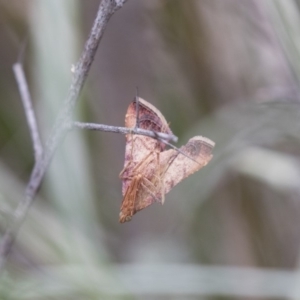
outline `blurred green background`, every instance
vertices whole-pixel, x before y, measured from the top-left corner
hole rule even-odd
[[[300,69],[300,0],[130,0],[110,20],[76,110],[76,120],[123,126],[126,108],[133,99],[137,85],[141,97],[155,105],[170,123],[174,133],[179,136],[179,146],[195,135],[203,135],[215,141],[214,157],[209,165],[177,186],[168,194],[164,205],[153,205],[135,215],[131,222],[121,225],[117,220],[122,199],[119,173],[124,166],[125,136],[112,133],[79,131],[70,133],[56,153],[38,196],[19,234],[0,284],[0,299],[202,299],[210,297],[243,298],[300,298],[299,248],[300,234],[300,97],[299,89]],[[97,11],[99,0],[0,0],[0,226],[2,234],[10,223],[12,213],[21,199],[33,165],[33,153],[30,137],[12,68],[25,41],[24,65],[43,140],[47,138],[70,85],[72,65],[77,62]]]

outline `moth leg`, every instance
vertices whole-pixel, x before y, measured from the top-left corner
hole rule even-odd
[[[159,144],[155,146],[157,148],[153,150],[148,150],[152,152],[156,150],[161,151],[160,149],[161,147],[159,145]],[[146,149],[148,148],[148,147],[147,143],[143,140],[141,140],[141,141]],[[160,143],[161,143],[158,139],[157,141]],[[154,138],[153,138],[151,139],[156,139]]]
[[[160,152],[156,152],[157,157],[156,158],[156,166],[157,174],[155,175],[153,175],[157,178],[158,182],[158,186],[160,194],[161,202],[163,205],[165,201],[164,185],[163,182],[163,178],[165,171],[161,172],[160,156]]]
[[[157,164],[158,176],[160,191],[162,205],[163,203],[164,205],[165,199],[164,187],[163,180],[163,175],[165,174],[161,173],[160,157],[160,153],[158,151],[157,153]]]
[[[147,154],[137,165],[133,167],[132,171],[130,173],[132,174],[129,176],[123,176],[123,174],[126,170],[127,169],[130,162],[126,165],[119,175],[121,179],[130,179],[135,176],[143,173],[142,170],[146,168],[151,162],[151,159],[149,162],[149,159],[153,153],[151,152]],[[131,162],[132,164],[132,161]]]
[[[120,180],[121,179],[127,178],[129,177],[124,177],[123,175],[126,170],[127,170],[130,165],[131,163],[132,165],[132,161],[129,161],[124,167],[121,171],[119,175]]]
[[[161,202],[159,198],[156,198],[158,197],[154,194],[156,193],[153,193],[149,187],[142,182],[141,181],[141,185],[146,191],[147,189],[147,193],[148,191],[150,195],[151,193],[151,195],[157,202]],[[154,189],[156,188],[154,184],[149,180],[147,178],[143,178],[144,181],[148,183],[147,184],[151,185],[155,188]]]
[[[134,171],[136,171],[132,173],[138,172],[138,174],[141,174],[142,178],[142,182],[141,184],[144,189],[145,190],[158,202],[164,203],[165,197],[164,187],[163,180],[163,176],[165,172],[161,170],[160,161],[160,152],[158,151],[151,151],[138,165],[134,167]],[[151,167],[154,169],[154,173],[149,175],[152,177],[150,177],[142,176],[142,174],[144,174],[143,170],[145,170],[149,164],[151,164],[154,159],[155,161],[155,165]]]
[[[134,150],[135,140],[134,135],[131,133],[130,132],[131,138],[130,142],[132,146],[131,147],[131,157],[130,161],[126,164],[122,170],[119,175],[119,178],[123,179],[127,179],[131,177],[127,176],[124,177],[123,175],[130,166],[132,163],[133,154]],[[151,156],[153,153],[152,149],[145,158],[134,167],[132,171],[137,170],[142,166],[146,163],[146,161],[150,155]],[[146,149],[147,148],[147,144],[142,140],[141,140]],[[149,163],[147,165],[151,163],[149,161]]]
[[[151,178],[147,179],[149,178],[143,177],[144,184],[143,181],[141,184],[147,191],[157,202],[162,202],[160,203],[164,204],[165,198],[164,187],[163,180],[163,176],[164,172],[161,172],[160,159],[160,153],[159,151],[155,151],[156,157],[156,165],[155,170],[157,170],[157,172],[153,174]]]
[[[129,161],[126,165],[127,166],[124,166],[123,170],[120,172],[119,177],[119,178],[123,179],[125,177],[123,175],[128,168],[129,166],[132,162],[133,161]]]
[[[151,194],[157,201],[157,196],[158,194],[160,198],[162,200],[160,201],[163,205],[165,201],[165,188],[164,181],[165,175],[170,166],[179,153],[177,153],[169,160],[167,164],[163,166],[161,165],[160,156],[160,152],[157,152],[156,164],[156,168],[157,172],[153,174],[152,178],[150,180],[146,178],[143,180],[154,187],[151,190],[154,190],[156,195],[154,195],[152,191]],[[150,194],[150,189],[148,187],[147,191],[148,189]]]
[[[150,156],[151,158],[152,152],[149,153],[134,167],[135,172],[136,171],[139,171],[141,168],[142,170],[145,168],[145,164],[147,166],[150,164],[151,160],[149,161]]]

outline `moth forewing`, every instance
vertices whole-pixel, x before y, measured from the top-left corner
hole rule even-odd
[[[163,182],[165,190],[165,193],[167,193],[176,185],[184,179],[196,172],[206,165],[213,157],[212,150],[215,144],[214,142],[206,138],[200,136],[196,136],[189,140],[187,144],[181,147],[180,150],[186,154],[186,156],[180,153],[173,149],[168,150],[161,153],[161,160],[162,164],[168,165],[165,173]]]
[[[153,190],[155,191],[155,187],[148,178],[152,179],[153,173],[157,170],[157,165],[156,161],[159,156],[159,152],[155,151],[151,151],[144,157],[139,162],[133,161],[128,162],[128,163],[121,172],[120,175],[123,181],[123,196],[124,196],[121,207],[120,220],[121,223],[128,221],[130,221],[132,216],[138,211],[153,203],[148,201],[149,197],[144,196],[151,194],[155,197]]]
[[[189,142],[178,150],[171,149],[165,150],[166,144],[162,141],[144,136],[129,134],[126,137],[125,160],[124,167],[120,174],[123,182],[122,187],[122,193],[124,197],[122,202],[120,216],[120,223],[130,221],[132,217],[137,211],[141,210],[155,202],[164,203],[164,196],[173,187],[181,181],[207,164],[212,157],[211,153],[214,146],[213,142],[206,138],[198,136],[189,140]],[[172,132],[162,113],[152,105],[139,97],[138,101],[133,101],[128,108],[125,119],[125,126],[129,128],[133,128],[137,126],[143,129],[172,134]]]
[[[165,199],[165,193],[164,180],[165,174],[168,168],[172,161],[169,161],[162,163],[160,159],[161,153],[156,153],[156,161],[154,160],[149,164],[144,172],[144,174],[139,192],[138,193],[136,204],[136,210],[138,211],[156,202],[163,204]],[[178,153],[175,152],[173,156],[175,157]],[[169,152],[169,150],[164,152]]]

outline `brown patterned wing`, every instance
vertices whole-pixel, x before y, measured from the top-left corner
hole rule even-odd
[[[196,172],[206,165],[213,157],[212,153],[215,143],[207,138],[199,136],[196,136],[189,140],[187,144],[181,147],[180,151],[186,154],[186,156],[175,150],[171,149],[160,153],[159,169],[159,173],[152,171],[152,177],[148,176],[152,184],[148,184],[148,188],[139,190],[136,199],[135,212],[141,210],[155,202],[163,203],[164,197],[170,190],[184,179]],[[153,164],[151,168],[155,168]]]
[[[123,198],[120,215],[120,222],[129,221],[134,213],[136,212],[135,205],[132,204],[138,200],[138,194],[146,186],[141,184],[142,181],[147,181],[147,177],[151,177],[154,170],[154,162],[156,159],[157,153],[163,151],[165,148],[165,144],[155,139],[141,135],[127,134],[126,139],[125,158],[124,167],[120,175],[122,182],[122,190]],[[152,105],[139,97],[139,107],[138,111],[139,115],[139,128],[170,134],[172,133],[163,115]],[[136,104],[135,100],[129,105],[125,119],[125,126],[129,128],[135,128],[137,117]],[[139,184],[137,189],[136,186],[137,176],[139,179]]]
[[[124,168],[119,176],[122,178],[122,193],[124,197],[122,202],[120,216],[120,223],[130,221],[134,214],[155,202],[163,203],[164,199],[164,195],[185,178],[204,167],[212,158],[212,151],[214,147],[214,142],[204,137],[197,136],[189,140],[187,144],[181,147],[178,151],[173,149],[165,150],[165,144],[155,139],[148,137],[139,135],[127,134],[126,139],[125,159]],[[163,115],[152,105],[139,97],[139,128],[172,134],[172,133]],[[131,128],[135,127],[137,118],[136,103],[134,100],[128,108],[125,120],[126,127]]]
[[[127,134],[126,137],[125,158],[123,171],[121,172],[122,176],[119,176],[123,179],[122,186],[122,195],[124,196],[129,185],[135,168],[146,156],[155,151],[163,151],[166,147],[164,143],[150,137],[143,136],[141,135]],[[149,130],[171,134],[172,133],[164,117],[159,110],[158,110],[152,105],[143,99],[139,97],[139,128]],[[137,118],[136,111],[136,101],[134,100],[128,107],[125,119],[125,126],[129,128],[135,128]]]
[[[161,160],[162,164],[167,166],[163,181],[165,193],[167,193],[176,185],[186,178],[202,168],[207,165],[213,156],[212,151],[215,145],[215,143],[209,139],[201,136],[195,136],[189,140],[187,144],[181,147],[180,150],[188,156],[185,156],[173,149],[166,151],[161,154]]]

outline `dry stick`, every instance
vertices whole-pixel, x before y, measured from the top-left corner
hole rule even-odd
[[[127,134],[135,134],[142,135],[161,140],[162,142],[166,143],[169,141],[177,142],[178,138],[172,134],[167,134],[165,133],[146,130],[139,128],[131,128],[123,127],[111,126],[102,124],[88,123],[77,122],[73,122],[73,124],[72,128],[86,129],[91,130],[98,130],[102,131],[118,133]]]
[[[179,153],[199,164],[199,162],[191,157],[169,142],[169,141],[176,142],[178,141],[178,137],[172,134],[163,133],[161,132],[151,131],[135,127],[133,128],[123,127],[111,126],[103,124],[89,123],[77,122],[73,122],[71,129],[77,129],[75,128],[99,131],[103,131],[110,132],[126,134],[135,134],[147,136],[155,139],[159,140],[175,150]]]
[[[14,73],[18,86],[19,91],[24,109],[32,141],[34,153],[35,161],[38,161],[41,157],[43,150],[43,148],[40,137],[36,120],[35,114],[33,108],[30,94],[23,67],[21,63],[19,61],[13,65],[13,69]]]
[[[70,127],[72,114],[75,106],[78,101],[79,95],[88,74],[100,41],[102,37],[108,21],[115,11],[122,7],[127,0],[102,0],[99,6],[97,14],[94,23],[82,54],[75,68],[68,96],[66,99],[54,125],[53,131],[47,143],[41,158],[36,161],[26,188],[25,194],[25,198],[21,200],[13,216],[12,224],[8,227],[3,236],[0,243],[0,272],[3,272],[4,267],[17,233],[24,220],[37,193],[55,151],[58,147],[62,140],[66,135]]]

